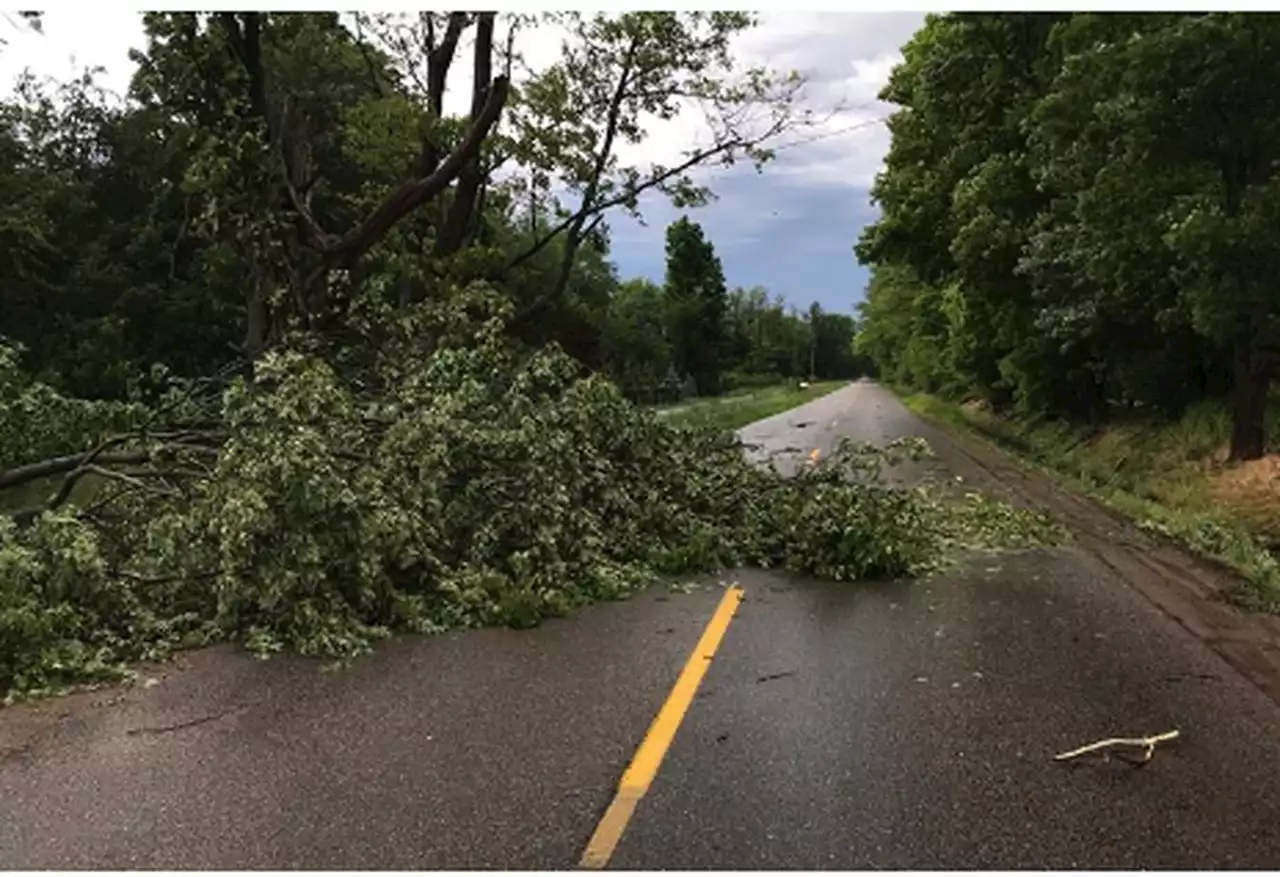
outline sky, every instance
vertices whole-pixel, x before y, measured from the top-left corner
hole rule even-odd
[[[708,183],[717,196],[711,204],[687,211],[714,244],[730,286],[762,286],[802,309],[815,300],[827,311],[852,312],[864,293],[868,276],[851,249],[863,227],[878,216],[868,193],[890,142],[883,120],[893,108],[875,100],[907,41],[924,20],[923,12],[855,12],[762,12],[759,25],[735,39],[733,57],[745,66],[764,64],[779,71],[797,71],[806,79],[802,104],[822,120],[816,126],[782,135],[775,144],[778,156],[758,174],[749,166],[700,171],[698,181]],[[99,82],[123,94],[134,69],[127,52],[145,45],[139,14],[87,5],[47,11],[42,34],[28,33],[0,19],[0,87],[5,93],[23,69],[65,80],[89,66],[106,68]],[[664,264],[663,241],[666,224],[682,215],[658,195],[641,199],[644,226],[622,215],[611,215],[612,255],[622,277],[645,276],[661,282]],[[685,113],[671,122],[652,121],[646,141],[619,154],[625,162],[675,164],[681,151],[706,142],[707,130],[697,113]],[[532,70],[555,60],[561,35],[546,27],[522,33],[519,48]],[[446,112],[464,112],[469,99],[469,64],[457,64],[446,97]]]

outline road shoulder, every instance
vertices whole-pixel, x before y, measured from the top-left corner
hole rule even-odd
[[[1043,508],[1067,527],[1076,542],[1183,627],[1205,643],[1280,705],[1280,617],[1245,610],[1229,602],[1229,597],[1239,586],[1239,578],[1224,566],[1141,532],[1132,522],[1093,499],[1064,487],[1050,476],[985,440],[940,421],[924,420],[974,466],[1006,499]]]

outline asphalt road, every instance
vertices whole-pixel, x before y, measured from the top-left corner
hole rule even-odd
[[[837,586],[752,570],[733,574],[746,593],[646,796],[640,801],[608,866],[617,869],[1277,868],[1280,862],[1280,706],[1224,657],[1221,643],[1169,608],[1153,578],[1139,584],[1094,544],[1107,527],[1099,522],[1091,540],[1065,548],[976,559],[960,571],[926,581]],[[576,864],[632,758],[724,593],[713,579],[687,595],[659,589],[524,632],[493,630],[394,640],[348,670],[326,674],[299,658],[259,662],[228,648],[191,653],[154,673],[155,685],[0,710],[0,868],[337,869],[571,868]],[[939,452],[938,460],[894,472],[904,482],[932,473],[1023,499],[1010,472],[992,467],[915,418],[878,385],[861,383],[745,430],[760,453],[785,450],[784,467],[846,435],[873,440],[923,433]],[[1120,762],[1058,765],[1052,754],[1109,736],[1142,736],[1174,729],[1182,734],[1140,769]]]

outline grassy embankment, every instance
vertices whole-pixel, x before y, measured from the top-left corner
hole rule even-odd
[[[958,404],[922,394],[901,394],[906,406],[925,418],[975,433],[1056,476],[1060,481],[1103,502],[1141,525],[1238,571],[1248,585],[1238,595],[1248,607],[1280,614],[1280,453],[1245,464],[1225,464],[1230,427],[1229,414],[1221,403],[1201,403],[1176,422],[1137,419],[1112,423],[1098,430],[1058,423],[1005,419],[974,403]],[[1269,421],[1269,447],[1280,447],[1280,416]]]
[[[672,422],[712,424],[723,429],[735,430],[755,421],[780,413],[832,392],[847,384],[847,380],[815,382],[803,390],[793,383],[736,391],[722,396],[703,399],[658,409],[660,415]]]

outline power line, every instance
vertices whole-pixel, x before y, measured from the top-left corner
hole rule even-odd
[[[858,130],[863,129],[886,122],[891,117],[887,115],[866,120],[829,131],[819,133],[808,137],[802,138],[779,145],[771,148],[776,152],[825,140]]]

